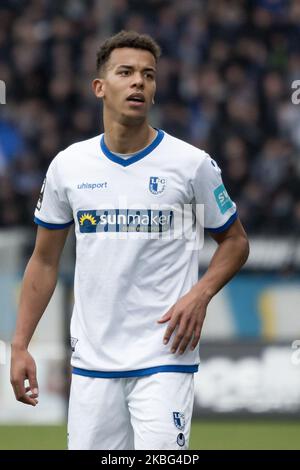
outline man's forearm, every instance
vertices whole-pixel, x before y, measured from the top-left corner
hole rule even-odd
[[[238,272],[247,260],[249,253],[249,244],[247,238],[242,236],[237,237],[229,237],[220,243],[213,257],[207,270],[201,279],[193,288],[194,291],[206,296],[208,301]]]
[[[32,256],[26,268],[23,280],[19,305],[17,322],[15,334],[12,343],[12,347],[27,348],[33,334],[37,325],[47,306],[55,288],[57,280],[57,266],[47,264]]]

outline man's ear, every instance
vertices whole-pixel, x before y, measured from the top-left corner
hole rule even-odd
[[[104,80],[99,78],[97,78],[93,80],[92,85],[93,91],[97,98],[103,98],[104,96]]]

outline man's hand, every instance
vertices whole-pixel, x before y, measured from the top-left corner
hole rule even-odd
[[[199,341],[208,303],[213,297],[241,268],[248,258],[249,252],[249,243],[245,232],[239,219],[238,219],[225,230],[219,233],[210,233],[219,246],[215,252],[207,270],[200,280],[186,295],[179,299],[177,303],[170,308],[158,322],[161,324],[170,321],[164,336],[164,344],[167,344],[173,332],[178,328],[171,347],[171,353],[175,353],[179,347],[179,353],[183,354],[188,344],[192,340],[190,347],[193,351]]]
[[[193,289],[187,294],[179,299],[177,303],[172,306],[163,316],[158,322],[161,324],[170,321],[165,333],[163,341],[166,345],[169,341],[171,336],[177,327],[177,331],[171,347],[171,352],[176,353],[179,347],[179,354],[183,354],[191,340],[192,340],[190,347],[191,350],[195,349],[199,341],[208,303],[210,299],[208,296],[198,290]]]
[[[11,383],[17,400],[26,404],[34,406],[38,403],[37,396],[38,398],[38,385],[36,377],[36,365],[34,360],[28,351],[24,349],[12,346],[11,365]],[[27,378],[29,381],[29,387],[25,387],[24,383]],[[32,394],[28,395],[29,390]]]

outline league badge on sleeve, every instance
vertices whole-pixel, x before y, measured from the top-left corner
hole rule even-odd
[[[42,203],[43,199],[44,192],[46,184],[46,177],[45,177],[43,182],[40,194],[38,199],[37,206],[37,210],[40,210],[41,208]]]
[[[156,195],[160,194],[165,190],[167,179],[162,177],[155,177],[151,176],[150,178],[149,185],[149,189],[152,194]]]
[[[72,337],[70,338],[71,348],[72,352],[75,352],[75,348],[78,341],[78,339],[74,337]]]
[[[214,195],[219,208],[222,214],[226,214],[224,213],[233,206],[233,204],[223,184],[220,184],[214,191]]]

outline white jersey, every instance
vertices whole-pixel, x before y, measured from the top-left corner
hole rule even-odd
[[[177,207],[196,203],[204,205],[204,227],[212,231],[223,231],[237,218],[236,207],[229,197],[222,183],[221,172],[216,163],[204,152],[158,129],[157,136],[149,146],[126,160],[110,152],[105,143],[103,134],[85,141],[74,144],[58,154],[50,164],[35,213],[35,223],[50,229],[60,229],[75,223],[76,243],[76,262],[74,286],[75,301],[71,323],[72,361],[73,373],[94,377],[135,377],[163,371],[170,372],[196,372],[199,364],[199,347],[192,351],[188,348],[183,355],[170,353],[171,340],[167,346],[162,343],[167,324],[156,323],[198,280],[198,251],[188,248],[185,236],[174,236],[176,223]]]

